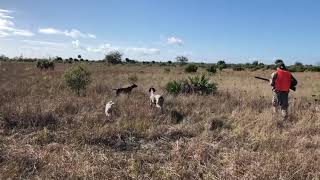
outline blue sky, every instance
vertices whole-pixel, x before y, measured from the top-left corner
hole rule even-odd
[[[274,59],[281,58],[289,64],[299,61],[308,64],[316,64],[320,62],[320,1],[302,0],[203,0],[107,0],[103,1],[65,0],[48,1],[44,0],[0,0],[0,53],[12,57],[22,55],[28,57],[38,57],[61,56],[65,58],[75,57],[79,54],[88,59],[102,59],[105,54],[113,50],[118,50],[124,53],[124,57],[142,60],[158,60],[165,61],[172,60],[179,55],[187,56],[191,61],[206,62],[215,62],[219,60],[235,63],[244,63],[256,60],[266,63],[272,63]]]

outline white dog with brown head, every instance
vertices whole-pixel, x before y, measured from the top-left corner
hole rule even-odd
[[[154,105],[161,110],[162,113],[163,111],[164,97],[162,95],[156,94],[154,93],[156,92],[155,88],[151,87],[149,90],[150,96],[150,104],[151,106]]]
[[[105,113],[107,117],[111,116],[112,108],[114,104],[114,102],[112,101],[108,101],[110,102],[106,103],[105,109]]]

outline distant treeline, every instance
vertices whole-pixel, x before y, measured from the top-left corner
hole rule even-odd
[[[224,69],[231,69],[235,71],[239,71],[250,70],[250,71],[261,70],[276,69],[276,64],[283,61],[279,59],[273,64],[265,64],[258,61],[254,61],[251,63],[242,63],[236,64],[232,63],[228,63],[224,61],[219,61],[216,63],[196,63],[188,62],[188,58],[181,56],[176,57],[176,61],[171,61],[171,60],[163,62],[155,61],[142,61],[126,58],[123,61],[121,52],[111,52],[107,54],[103,60],[93,60],[83,59],[80,54],[75,58],[69,57],[71,58],[64,59],[58,56],[51,58],[29,58],[21,56],[12,58],[9,58],[3,55],[0,56],[0,61],[4,61],[27,62],[32,62],[47,61],[55,63],[77,63],[81,62],[86,63],[97,63],[120,64],[140,64],[149,65],[156,64],[162,66],[177,66],[175,65],[183,66],[187,64],[191,64],[197,67],[208,68],[208,67],[220,70],[221,71]],[[292,72],[303,72],[307,71],[314,72],[320,72],[320,65],[307,65],[300,62],[296,62],[295,64],[286,67]]]

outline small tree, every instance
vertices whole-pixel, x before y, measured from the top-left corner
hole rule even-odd
[[[66,84],[72,91],[76,92],[79,97],[82,90],[84,93],[86,89],[86,87],[90,82],[90,72],[88,72],[86,68],[82,65],[78,65],[71,68],[65,72],[64,76]]]
[[[116,64],[121,64],[122,62],[122,53],[118,51],[113,51],[109,52],[106,56],[105,54],[105,59],[104,59],[107,63]]]
[[[188,62],[188,58],[184,56],[177,56],[176,59],[176,61],[182,64],[186,64]]]
[[[217,66],[220,71],[221,71],[227,67],[226,63],[224,63],[226,62],[221,60],[217,62]]]
[[[252,64],[254,66],[258,66],[259,62],[257,61],[253,61]]]
[[[303,66],[303,63],[299,62],[295,62],[295,64],[293,65],[298,66]]]
[[[61,57],[57,56],[54,60],[56,62],[63,62],[63,59]]]
[[[211,66],[207,68],[207,71],[210,73],[215,74],[217,70],[216,71],[216,66],[215,65],[211,65]]]
[[[4,55],[1,55],[0,57],[0,61],[8,61],[10,59]]]
[[[81,55],[78,55],[78,59],[81,59]]]
[[[185,68],[185,72],[191,73],[192,72],[197,72],[198,66],[194,65],[195,64],[191,64],[189,65]]]

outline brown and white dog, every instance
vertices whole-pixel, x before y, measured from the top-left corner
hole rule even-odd
[[[131,86],[127,87],[120,88],[114,89],[112,89],[116,91],[116,94],[117,96],[122,93],[124,94],[128,94],[131,93],[132,89],[138,87],[136,84],[132,84]]]
[[[156,94],[154,93],[156,92],[155,88],[151,87],[149,90],[150,96],[150,106],[154,105],[161,110],[162,113],[163,111],[164,97],[162,95]]]
[[[112,101],[108,101],[110,102],[106,103],[105,109],[105,113],[108,118],[110,116],[112,111],[112,107],[114,104],[114,102]]]

